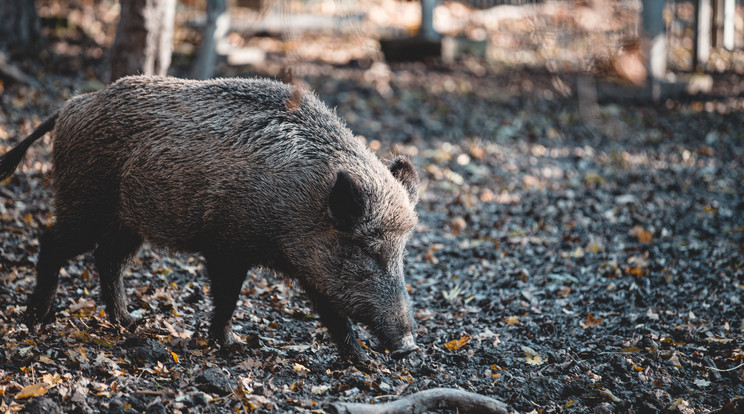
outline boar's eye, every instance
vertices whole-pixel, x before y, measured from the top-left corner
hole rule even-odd
[[[384,256],[381,251],[375,251],[370,249],[365,245],[361,243],[355,244],[354,253],[355,255],[359,255],[367,258],[369,263],[373,266],[378,269],[385,269]]]
[[[375,262],[376,263],[381,267],[384,268],[385,266],[384,257],[381,251],[376,253],[373,253],[370,255]]]

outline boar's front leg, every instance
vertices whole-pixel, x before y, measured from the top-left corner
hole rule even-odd
[[[234,339],[231,321],[245,277],[250,266],[243,263],[231,257],[222,255],[205,255],[208,275],[211,283],[211,292],[214,309],[208,335],[221,346],[228,346],[234,343]]]
[[[96,267],[98,271],[101,284],[101,296],[106,307],[109,319],[112,323],[127,327],[133,324],[135,320],[129,313],[127,309],[127,303],[124,293],[122,274],[122,269],[139,248],[142,243],[142,238],[132,230],[123,227],[106,233],[101,239],[94,253]]]
[[[307,293],[324,326],[328,329],[332,339],[338,348],[341,355],[349,359],[354,364],[361,368],[367,368],[371,361],[360,345],[350,320],[337,312],[330,306],[328,299],[311,289],[306,288]]]

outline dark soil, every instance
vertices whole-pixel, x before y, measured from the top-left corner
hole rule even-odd
[[[380,373],[363,373],[342,360],[299,288],[268,271],[256,270],[248,276],[233,322],[243,348],[229,353],[210,345],[205,336],[211,303],[201,257],[143,249],[127,271],[126,282],[131,311],[141,320],[133,335],[108,323],[98,299],[99,287],[90,255],[83,255],[62,271],[56,321],[33,333],[20,321],[26,297],[33,287],[39,234],[52,219],[48,175],[51,138],[34,146],[16,175],[0,185],[0,410],[14,412],[135,412],[322,411],[335,401],[386,402],[417,391],[438,387],[459,388],[499,399],[518,412],[741,412],[744,395],[744,164],[744,96],[727,93],[741,76],[720,76],[714,95],[648,104],[583,102],[570,88],[572,75],[525,69],[471,71],[472,65],[331,66],[304,62],[298,74],[384,158],[395,152],[409,155],[418,167],[424,184],[419,207],[420,223],[409,245],[406,266],[421,351],[402,361],[392,360],[360,326],[362,341],[382,367]],[[41,81],[38,88],[5,82],[0,103],[0,146],[11,147],[72,94],[98,86],[95,75],[59,66],[70,62],[52,56],[20,66]],[[240,75],[276,76],[281,61]]]

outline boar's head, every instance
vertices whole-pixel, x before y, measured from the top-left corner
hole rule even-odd
[[[394,158],[387,170],[375,159],[380,168],[371,171],[338,169],[327,199],[327,231],[317,239],[312,260],[316,266],[311,277],[306,276],[304,281],[318,313],[343,353],[359,354],[363,352],[357,343],[349,319],[365,324],[394,358],[400,358],[418,349],[413,336],[413,316],[405,282],[403,265],[405,245],[417,222],[415,206],[418,200],[419,179],[414,167],[406,158]]]

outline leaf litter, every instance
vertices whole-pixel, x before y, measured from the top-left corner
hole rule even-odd
[[[48,178],[50,140],[34,147],[16,175],[0,184],[0,332],[0,411],[16,412],[30,405],[85,412],[165,410],[175,412],[278,411],[324,410],[333,401],[371,402],[437,387],[459,388],[501,399],[517,412],[668,411],[695,412],[742,406],[744,394],[744,306],[741,299],[744,286],[744,237],[742,97],[725,95],[725,85],[712,95],[668,101],[661,105],[597,104],[600,113],[614,113],[612,131],[584,118],[573,98],[557,98],[552,88],[560,74],[520,69],[475,74],[455,63],[450,66],[390,65],[384,96],[365,74],[369,68],[307,63],[302,76],[381,157],[394,152],[410,156],[419,168],[424,189],[419,207],[420,222],[408,249],[407,277],[417,322],[416,336],[422,350],[402,361],[392,360],[365,330],[359,340],[381,364],[380,372],[364,373],[339,360],[335,347],[299,289],[270,272],[255,269],[248,277],[233,321],[243,349],[232,354],[219,351],[206,340],[206,320],[211,307],[202,258],[142,249],[124,276],[131,309],[141,322],[134,335],[109,324],[97,299],[100,291],[90,255],[83,255],[61,272],[56,320],[35,334],[19,322],[33,281],[39,234],[52,219]],[[55,62],[36,70],[42,79],[40,89],[8,83],[0,105],[0,146],[8,148],[90,79],[78,71],[54,71]],[[272,65],[247,73],[223,73],[274,76]],[[449,92],[437,86],[448,82],[471,86]],[[530,81],[530,93],[520,86]]]

